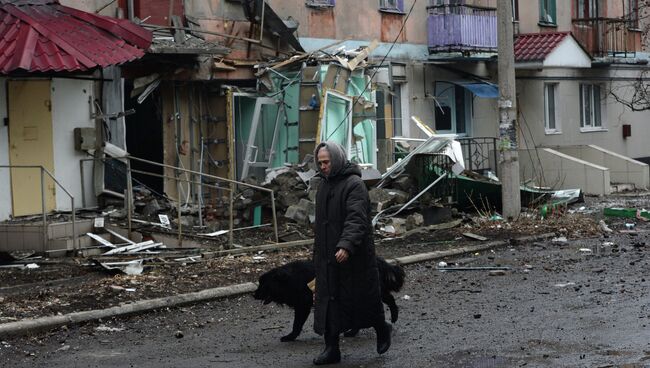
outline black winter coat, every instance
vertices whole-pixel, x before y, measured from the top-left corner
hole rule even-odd
[[[331,315],[330,320],[334,322],[327,328],[340,333],[352,328],[365,328],[372,327],[384,321],[384,312],[380,296],[380,287],[370,216],[370,203],[367,189],[361,178],[361,171],[357,165],[349,163],[338,173],[321,181],[316,198],[316,207],[314,255],[314,261],[316,273],[316,300],[314,318],[314,331],[321,335],[325,333],[328,310]],[[349,258],[345,263],[338,264],[334,256],[339,247],[349,251]]]

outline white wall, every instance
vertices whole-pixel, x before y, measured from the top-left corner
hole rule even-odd
[[[609,93],[611,89],[622,95],[632,96],[630,92],[621,87],[627,85],[631,82],[616,81],[612,82],[597,80],[604,77],[638,77],[641,68],[605,68],[601,69],[581,70],[553,69],[540,72],[525,71],[517,73],[517,92],[519,99],[519,108],[522,115],[522,129],[526,134],[526,142],[521,142],[522,147],[527,143],[528,147],[580,145],[596,145],[619,154],[634,158],[650,157],[650,146],[646,143],[650,135],[650,111],[635,112],[615,101]],[[580,121],[579,84],[591,81],[602,84],[601,95],[607,98],[603,101],[602,118],[604,131],[586,132],[580,130]],[[543,91],[545,82],[558,83],[557,98],[557,121],[560,126],[561,134],[546,134],[544,128],[544,108]],[[622,137],[622,124],[631,124],[632,136],[626,139]],[[521,79],[522,75],[543,79]],[[566,79],[553,79],[553,77],[570,78]]]
[[[543,148],[535,151],[519,149],[520,177],[522,181],[532,179],[536,185],[549,186],[555,189],[572,189],[577,188],[581,189],[584,193],[592,195],[605,195],[610,194],[611,190],[610,181],[611,183],[610,172],[608,168],[590,163],[549,148]]]
[[[8,115],[7,106],[7,98],[6,79],[0,77],[0,165],[9,165],[8,126],[5,126],[5,119]],[[0,222],[8,219],[12,212],[10,173],[9,169],[0,169],[0,195]]]
[[[93,81],[70,79],[62,79],[54,78],[52,82],[52,108],[55,176],[61,183],[75,198],[75,207],[80,208],[82,204],[79,160],[88,157],[84,152],[74,150],[74,136],[73,129],[79,127],[95,128],[95,121],[91,119],[93,92]],[[92,178],[92,167],[91,163],[86,163],[84,180],[86,191],[87,206],[94,205]],[[70,210],[70,198],[57,186],[56,194],[57,210]]]
[[[410,115],[419,116],[430,128],[435,129],[435,111],[436,107],[435,98],[435,81],[471,80],[470,76],[462,74],[463,72],[489,79],[491,73],[483,62],[470,62],[453,64],[449,66],[458,70],[458,72],[453,71],[431,65],[413,64],[407,69],[409,81]],[[472,100],[472,115],[469,130],[469,136],[482,137],[498,137],[498,128],[496,99],[479,98],[470,93]],[[410,137],[417,138],[426,138],[409,118]]]

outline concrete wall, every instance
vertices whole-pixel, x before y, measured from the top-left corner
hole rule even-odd
[[[92,111],[91,107],[93,90],[93,82],[73,79],[63,79],[53,78],[52,83],[52,115],[54,147],[54,164],[55,170],[54,174],[57,179],[75,198],[75,206],[80,208],[82,204],[79,160],[88,157],[84,152],[75,151],[73,129],[79,127],[95,128],[95,123],[91,116]],[[96,199],[92,195],[92,170],[88,169],[85,173],[86,197],[87,205],[93,206]],[[57,186],[56,193],[57,210],[70,210],[70,198]]]
[[[88,12],[94,13],[101,8],[105,8],[98,14],[102,15],[115,17],[117,12],[116,11],[118,4],[117,2],[112,3],[107,6],[106,5],[110,2],[105,0],[60,0],[60,4]],[[126,17],[126,10],[125,15]]]
[[[650,156],[650,147],[647,143],[647,139],[650,135],[650,111],[634,112],[624,105],[617,102],[609,93],[611,91],[628,99],[632,96],[631,81],[608,81],[609,78],[636,78],[643,71],[644,67],[614,67],[599,69],[552,69],[541,71],[517,71],[517,90],[522,131],[525,135],[520,138],[522,147],[546,147],[580,145],[588,145],[592,144],[628,157],[637,158]],[[580,128],[580,113],[579,84],[588,82],[601,84],[603,129],[595,131],[588,131]],[[544,106],[543,99],[544,83],[558,83],[557,98],[557,123],[560,129],[559,134],[546,134],[544,127]],[[631,124],[632,136],[624,140],[621,127],[625,124]]]
[[[452,66],[459,71],[458,73],[429,64],[414,62],[407,65],[407,83],[403,94],[402,113],[402,128],[404,136],[414,138],[422,138],[426,137],[416,125],[410,120],[410,116],[417,116],[435,130],[435,82],[440,81],[450,81],[466,79],[461,72],[466,72],[483,77],[490,78],[493,73],[484,62],[470,63],[457,63]],[[497,110],[496,99],[480,98],[472,95],[472,116],[468,135],[478,137],[494,137],[498,135]],[[408,100],[408,106],[405,105]]]
[[[540,18],[539,0],[519,0],[519,33],[557,32],[571,31],[572,22],[572,5],[575,1],[563,0],[556,0],[556,23],[557,27],[551,26],[540,26],[539,22]]]
[[[8,115],[7,106],[7,99],[6,78],[0,78],[0,165],[9,165],[8,126],[5,125],[5,119]],[[4,188],[0,190],[0,221],[8,219],[12,212],[11,190],[10,177],[10,169],[0,169],[0,188]]]
[[[392,42],[397,35],[406,15],[379,11],[380,0],[337,0],[334,8],[313,8],[305,5],[306,0],[274,0],[269,3],[281,17],[290,16],[298,21],[300,25],[298,32],[299,37],[307,37],[337,39],[343,39],[351,37],[357,40],[370,40],[375,39],[385,42]],[[418,44],[427,44],[427,7],[430,1],[417,1],[412,13],[398,42],[406,42]],[[496,0],[469,0],[465,3],[496,7]],[[408,13],[415,0],[404,0],[404,12]]]
[[[559,147],[556,150],[580,159],[605,167],[609,168],[612,182],[617,183],[634,184],[636,188],[643,189],[647,189],[650,181],[650,171],[648,165],[640,162],[593,145],[583,146]]]
[[[523,182],[532,179],[535,184],[551,187],[557,189],[569,189],[578,188],[582,189],[584,193],[594,195],[606,195],[611,193],[610,178],[610,172],[608,168],[596,165],[573,157],[549,148],[542,148],[535,150],[519,150],[520,172],[520,177]]]

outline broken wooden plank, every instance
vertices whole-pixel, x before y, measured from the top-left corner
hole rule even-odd
[[[213,252],[206,252],[202,254],[202,257],[207,258],[212,258],[221,256],[237,254],[253,252],[266,251],[272,251],[296,247],[303,246],[309,246],[313,245],[314,239],[305,239],[307,240],[302,240],[284,243],[277,243],[259,246],[245,247],[237,249],[233,249],[217,251]]]
[[[94,240],[105,246],[113,248],[116,248],[116,246],[112,243],[105,239],[100,236],[93,233],[87,233],[85,234]]]
[[[150,225],[166,228],[166,225],[159,223],[147,221],[136,219],[132,219],[132,222],[140,223]]]
[[[348,62],[347,63],[347,67],[352,71],[364,60],[368,57],[371,52],[378,46],[378,42],[376,39],[371,42],[369,46],[363,49],[355,58]]]
[[[149,245],[154,244],[154,241],[150,240],[140,243],[133,244],[126,246],[116,248],[109,251],[103,254],[104,255],[109,255],[121,253],[144,247]],[[160,246],[163,243],[159,243]]]
[[[489,238],[468,232],[465,233],[462,233],[462,235],[471,239],[482,241],[486,241]]]
[[[125,254],[132,254],[144,251],[149,249],[163,246],[162,243],[153,243],[155,244],[144,245],[140,247],[130,250],[125,252]]]
[[[126,243],[132,244],[136,244],[137,243],[123,236],[118,233],[107,228],[105,230],[112,235]]]

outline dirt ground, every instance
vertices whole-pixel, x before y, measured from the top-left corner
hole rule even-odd
[[[444,367],[486,368],[491,367],[617,367],[640,368],[649,366],[650,352],[648,326],[650,319],[649,271],[650,223],[637,223],[638,233],[603,235],[589,239],[552,240],[519,244],[444,260],[450,265],[471,267],[500,266],[510,267],[505,273],[491,275],[489,271],[451,271],[438,269],[438,261],[406,265],[406,283],[403,289],[394,295],[400,310],[399,320],[393,325],[392,345],[388,353],[380,356],[375,352],[375,336],[372,330],[362,330],[356,338],[342,338],[341,346],[343,357],[340,367],[370,368],[409,367],[415,368]],[[293,313],[289,308],[273,304],[263,305],[248,295],[178,308],[168,308],[145,314],[100,320],[22,337],[7,338],[0,342],[0,366],[21,368],[44,367],[207,367],[249,368],[256,367],[312,367],[312,360],[323,348],[322,338],[313,332],[311,316],[296,342],[284,343],[278,339],[290,329]]]
[[[167,257],[147,256],[144,272],[140,275],[109,274],[97,266],[93,266],[89,258],[68,258],[50,259],[37,262],[40,267],[35,269],[0,269],[0,323],[79,311],[106,308],[133,301],[173,295],[245,282],[254,282],[263,272],[296,259],[307,259],[311,257],[310,246],[285,250],[260,252],[207,259],[198,257],[196,262],[187,261],[179,262]],[[552,232],[565,235],[569,238],[582,238],[599,234],[597,223],[592,216],[580,214],[566,214],[545,220],[524,216],[516,222],[508,223],[465,218],[463,223],[452,229],[420,232],[405,238],[376,238],[377,254],[385,258],[393,258],[478,243],[465,237],[461,233],[469,232],[487,237],[491,240],[509,239],[514,237]],[[262,231],[250,231],[237,236],[250,239],[250,245],[259,245],[269,234],[269,229]],[[134,259],[131,255],[122,259]],[[194,250],[194,254],[199,254],[199,250]]]

